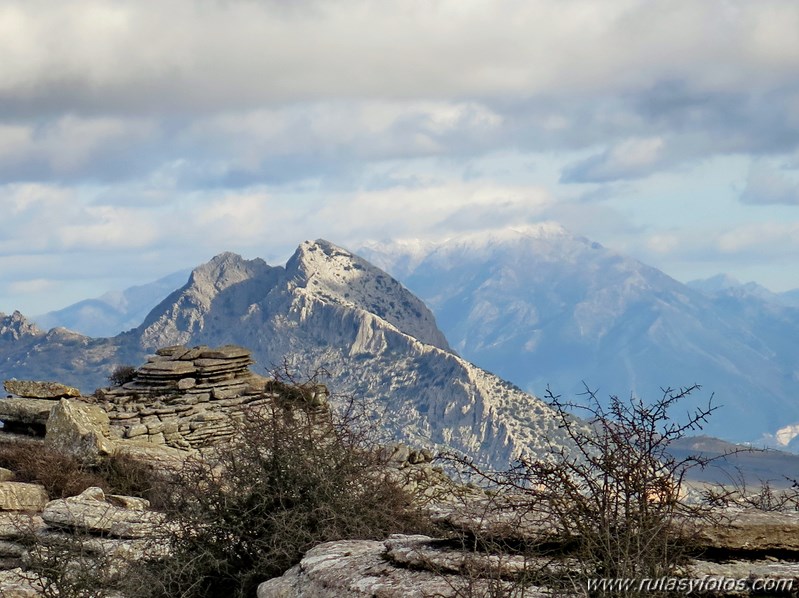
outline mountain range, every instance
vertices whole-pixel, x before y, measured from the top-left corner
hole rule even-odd
[[[656,269],[571,233],[556,224],[547,223],[488,233],[465,235],[439,243],[401,242],[373,243],[358,250],[366,258],[395,276],[431,307],[443,332],[457,353],[534,394],[547,388],[570,397],[585,390],[584,383],[601,396],[634,394],[647,400],[659,397],[663,388],[701,384],[704,399],[712,393],[718,406],[705,431],[732,441],[754,441],[799,419],[799,310],[792,305],[792,294],[777,296],[756,285],[740,285],[730,280],[714,288],[683,284]]]
[[[456,449],[486,464],[505,465],[521,451],[535,451],[562,437],[550,410],[541,401],[452,353],[430,310],[391,276],[345,250],[323,240],[303,243],[285,266],[271,266],[259,259],[247,260],[228,252],[193,270],[187,282],[156,306],[138,327],[111,338],[90,338],[58,327],[45,333],[18,313],[0,317],[0,377],[52,378],[78,386],[87,393],[106,384],[106,377],[115,364],[137,364],[157,348],[177,344],[240,344],[251,349],[262,373],[285,363],[301,377],[323,370],[332,391],[359,398],[390,437],[417,445]]]
[[[766,442],[783,447],[799,443],[799,363],[797,291],[777,294],[753,283],[744,284],[725,276],[683,284],[656,269],[570,233],[556,224],[547,223],[485,233],[466,234],[442,242],[398,241],[367,244],[356,251],[368,261],[325,241],[303,244],[283,268],[225,253],[193,271],[185,285],[162,300],[137,327],[110,339],[92,339],[58,328],[46,333],[12,315],[0,327],[0,374],[56,376],[89,390],[102,384],[113,363],[138,363],[147,352],[165,344],[232,342],[252,347],[262,368],[292,354],[297,365],[309,369],[323,366],[332,370],[335,385],[391,404],[403,414],[394,429],[409,425],[408,437],[431,437],[444,444],[465,431],[452,432],[466,420],[435,412],[436,397],[471,413],[472,424],[480,428],[479,417],[493,412],[505,446],[497,451],[506,456],[536,435],[540,404],[530,397],[506,404],[500,396],[522,397],[514,385],[538,396],[547,388],[573,399],[588,386],[600,396],[635,394],[645,399],[659,398],[663,388],[702,384],[699,402],[713,394],[718,408],[704,431],[729,440]],[[475,450],[488,434],[484,429],[460,445]],[[445,415],[452,420],[445,424],[435,421]],[[526,412],[527,400],[535,417]],[[75,305],[60,312],[75,312]]]
[[[62,327],[93,337],[109,337],[138,326],[152,309],[157,304],[177,288],[184,284],[190,272],[189,270],[182,270],[168,275],[150,283],[131,287],[121,291],[110,291],[99,297],[83,300],[62,309],[32,317],[37,326],[47,329]]]

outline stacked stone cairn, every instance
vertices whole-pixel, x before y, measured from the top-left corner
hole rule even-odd
[[[120,386],[97,391],[96,398],[108,415],[112,434],[119,439],[143,441],[185,450],[203,448],[225,440],[234,434],[236,421],[246,417],[247,410],[267,405],[286,394],[287,387],[251,372],[248,367],[254,363],[248,350],[238,346],[228,345],[217,348],[174,346],[159,349],[146,363],[136,370],[132,380]],[[322,387],[301,390],[301,396],[321,407],[326,404],[327,391]]]

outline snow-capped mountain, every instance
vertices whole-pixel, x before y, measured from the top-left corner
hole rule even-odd
[[[467,359],[536,394],[549,384],[555,392],[573,395],[583,390],[582,380],[602,395],[635,393],[647,399],[661,395],[661,388],[702,384],[705,398],[712,392],[721,408],[713,415],[707,431],[730,440],[751,440],[799,419],[799,309],[786,306],[726,299],[683,285],[660,271],[574,235],[556,224],[546,224],[461,236],[437,244],[406,242],[373,243],[359,250],[369,260],[396,276],[430,306],[453,348]]]
[[[487,463],[504,464],[521,450],[534,450],[562,437],[547,407],[539,400],[452,354],[429,309],[392,277],[353,254],[326,241],[304,242],[285,266],[270,266],[260,259],[248,260],[227,252],[194,270],[187,283],[155,307],[138,328],[109,339],[91,339],[60,329],[45,333],[34,328],[23,340],[0,347],[0,376],[58,377],[87,391],[101,385],[113,363],[138,363],[155,348],[178,343],[218,345],[232,342],[250,348],[263,373],[287,359],[301,373],[325,369],[331,389],[368,400],[386,433],[414,444],[445,446],[461,450]],[[63,375],[73,365],[73,375]]]
[[[33,317],[37,325],[45,329],[63,327],[88,336],[101,337],[109,337],[138,326],[153,307],[177,288],[185,283],[190,271],[183,270],[168,275],[152,283],[130,287],[121,291],[110,291],[99,297],[83,300],[59,310]]]

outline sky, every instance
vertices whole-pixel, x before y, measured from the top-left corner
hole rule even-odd
[[[793,0],[144,0],[0,0],[0,311],[34,315],[200,264],[227,250],[281,264],[301,241],[321,237],[353,249],[371,240],[419,238],[441,240],[467,232],[550,221],[659,268],[681,281],[724,273],[782,292],[799,286],[799,4]]]

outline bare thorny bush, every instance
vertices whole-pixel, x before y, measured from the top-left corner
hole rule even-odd
[[[729,483],[720,483],[704,489],[702,496],[703,500],[708,504],[715,507],[739,507],[750,508],[766,512],[782,512],[799,511],[799,481],[785,477],[784,483],[790,483],[789,487],[778,485],[773,480],[763,479],[759,480],[754,486],[748,482],[744,473],[739,471],[737,476],[731,476]]]
[[[175,531],[171,536],[173,557],[150,562],[132,581],[134,596],[224,597],[253,596],[258,582],[280,575],[298,562],[307,550],[325,541],[348,539],[379,539],[392,533],[422,530],[426,521],[412,503],[411,497],[391,476],[383,453],[370,437],[371,426],[363,423],[361,413],[355,401],[344,402],[344,407],[336,410],[321,404],[304,390],[321,389],[314,378],[302,382],[280,375],[271,390],[282,391],[278,399],[246,412],[230,442],[188,463],[176,481],[166,508]]]
[[[648,404],[635,396],[625,400],[612,395],[605,406],[587,386],[581,402],[567,402],[547,389],[546,398],[567,438],[564,444],[550,444],[547,454],[537,459],[523,457],[508,471],[488,471],[463,458],[455,459],[460,468],[488,488],[485,521],[469,539],[475,549],[492,552],[515,552],[529,559],[521,574],[510,575],[497,570],[492,577],[513,579],[499,590],[486,591],[483,596],[523,596],[525,586],[543,584],[571,594],[607,593],[616,594],[624,592],[589,590],[586,580],[604,578],[656,578],[672,575],[684,565],[691,550],[690,527],[698,519],[710,517],[710,506],[684,501],[686,474],[693,468],[707,466],[712,459],[697,455],[677,459],[668,449],[673,442],[702,427],[714,410],[711,397],[705,405],[688,412],[682,422],[671,418],[675,406],[700,388],[696,385],[678,390],[667,388],[656,402]],[[515,532],[509,536],[496,532],[498,520]],[[472,581],[461,592],[461,596],[476,596]]]

